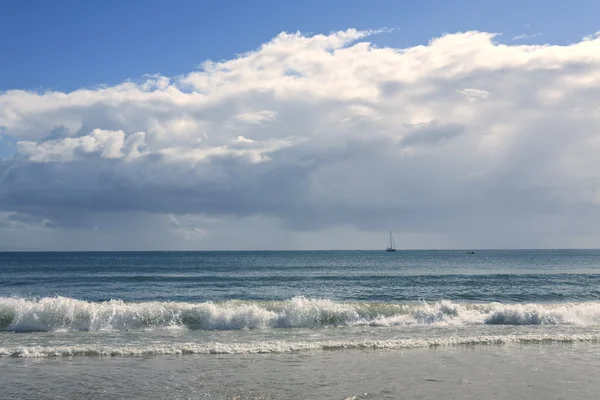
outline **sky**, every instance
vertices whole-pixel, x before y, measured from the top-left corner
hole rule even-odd
[[[583,0],[571,5],[556,1],[324,1],[282,2],[202,1],[35,1],[0,0],[0,250],[113,250],[384,249],[391,229],[399,249],[558,248],[598,248],[600,241],[600,86],[600,2]]]

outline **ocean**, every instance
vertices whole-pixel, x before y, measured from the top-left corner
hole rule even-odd
[[[0,399],[110,399],[133,398],[160,399],[364,399],[430,398],[459,399],[594,399],[600,386],[600,250],[485,250],[470,254],[466,251],[352,251],[176,252],[98,252],[0,253]]]

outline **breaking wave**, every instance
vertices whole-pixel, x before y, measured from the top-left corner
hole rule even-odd
[[[502,325],[568,325],[587,326],[600,325],[600,302],[548,304],[509,304],[493,303],[477,304],[443,301],[432,303],[404,304],[376,303],[347,303],[328,300],[297,297],[284,301],[263,302],[234,300],[216,303],[211,302],[197,303],[158,302],[130,303],[118,300],[102,302],[92,302],[62,297],[34,299],[0,297],[0,331],[24,332],[32,331],[122,331],[170,328],[183,328],[201,330],[231,330],[273,328],[304,328],[360,326],[447,325],[453,326],[493,324]]]
[[[20,357],[29,358],[52,357],[95,356],[136,356],[204,354],[245,354],[288,353],[306,351],[360,350],[396,350],[416,348],[448,346],[499,345],[512,344],[540,344],[561,343],[600,342],[600,334],[578,334],[536,335],[528,334],[522,335],[455,337],[424,339],[373,340],[305,341],[292,342],[284,341],[246,343],[239,344],[233,343],[214,343],[198,344],[194,343],[135,346],[99,346],[95,345],[63,346],[24,346],[16,348],[0,347],[0,357]]]

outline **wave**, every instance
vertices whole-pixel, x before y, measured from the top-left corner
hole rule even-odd
[[[68,346],[24,346],[16,348],[0,347],[0,357],[17,357],[30,358],[53,357],[96,356],[142,356],[165,355],[250,354],[281,353],[288,353],[310,351],[357,350],[397,350],[430,347],[454,346],[493,345],[522,344],[540,344],[563,343],[570,344],[584,342],[600,342],[600,334],[575,334],[539,335],[528,334],[524,335],[457,337],[426,339],[369,340],[309,341],[290,342],[286,341],[243,343],[212,343],[202,344],[190,343],[166,345],[126,346],[106,346],[90,345]]]
[[[492,303],[478,304],[443,301],[433,303],[403,304],[377,303],[349,303],[299,297],[284,301],[263,302],[234,300],[217,303],[210,302],[198,303],[157,302],[129,303],[119,300],[92,302],[62,297],[54,297],[35,299],[0,297],[0,331],[24,332],[31,331],[119,331],[172,328],[182,328],[202,330],[233,330],[271,328],[315,328],[327,326],[392,326],[415,325],[448,325],[452,326],[473,325],[570,325],[587,326],[600,325],[600,302],[549,304],[510,304]]]

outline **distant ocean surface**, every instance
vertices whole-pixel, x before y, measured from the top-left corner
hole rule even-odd
[[[56,398],[56,392],[41,393],[36,383],[26,379],[17,387],[12,382],[44,364],[21,364],[26,360],[54,360],[39,374],[51,387],[58,386],[51,373],[63,374],[76,359],[81,371],[96,371],[98,381],[122,377],[112,367],[126,364],[132,379],[146,369],[159,370],[167,365],[195,368],[237,368],[245,360],[265,364],[260,368],[274,370],[261,378],[266,381],[286,371],[293,375],[297,365],[312,365],[326,374],[352,360],[369,363],[383,359],[398,368],[394,353],[412,357],[412,368],[429,369],[433,348],[452,353],[474,346],[481,349],[464,357],[483,357],[481,348],[516,349],[511,354],[537,353],[528,360],[539,366],[549,352],[535,353],[546,346],[584,346],[582,353],[598,355],[600,336],[600,250],[489,250],[469,254],[465,251],[326,251],[270,252],[194,252],[0,253],[0,366],[7,373],[0,380],[2,398],[28,398],[27,393],[37,393],[32,398]],[[184,374],[172,381],[190,386],[186,392],[154,388],[163,398],[211,398],[346,398],[331,382],[320,389],[309,385],[300,389],[287,382],[272,386],[270,393],[257,379],[244,383],[232,389],[231,380],[214,376],[199,387],[189,383],[196,381]],[[152,397],[140,387],[123,385],[122,390],[95,393],[96,387],[89,379],[77,387],[59,385],[65,398],[81,396],[88,398]],[[386,398],[386,392],[373,388],[374,378],[364,382],[375,395],[347,392],[348,398]],[[593,361],[569,361],[582,363],[579,379],[590,371]],[[389,398],[398,398],[401,386],[390,389]],[[376,379],[384,379],[387,373],[381,372]],[[487,392],[479,395],[494,398]]]

